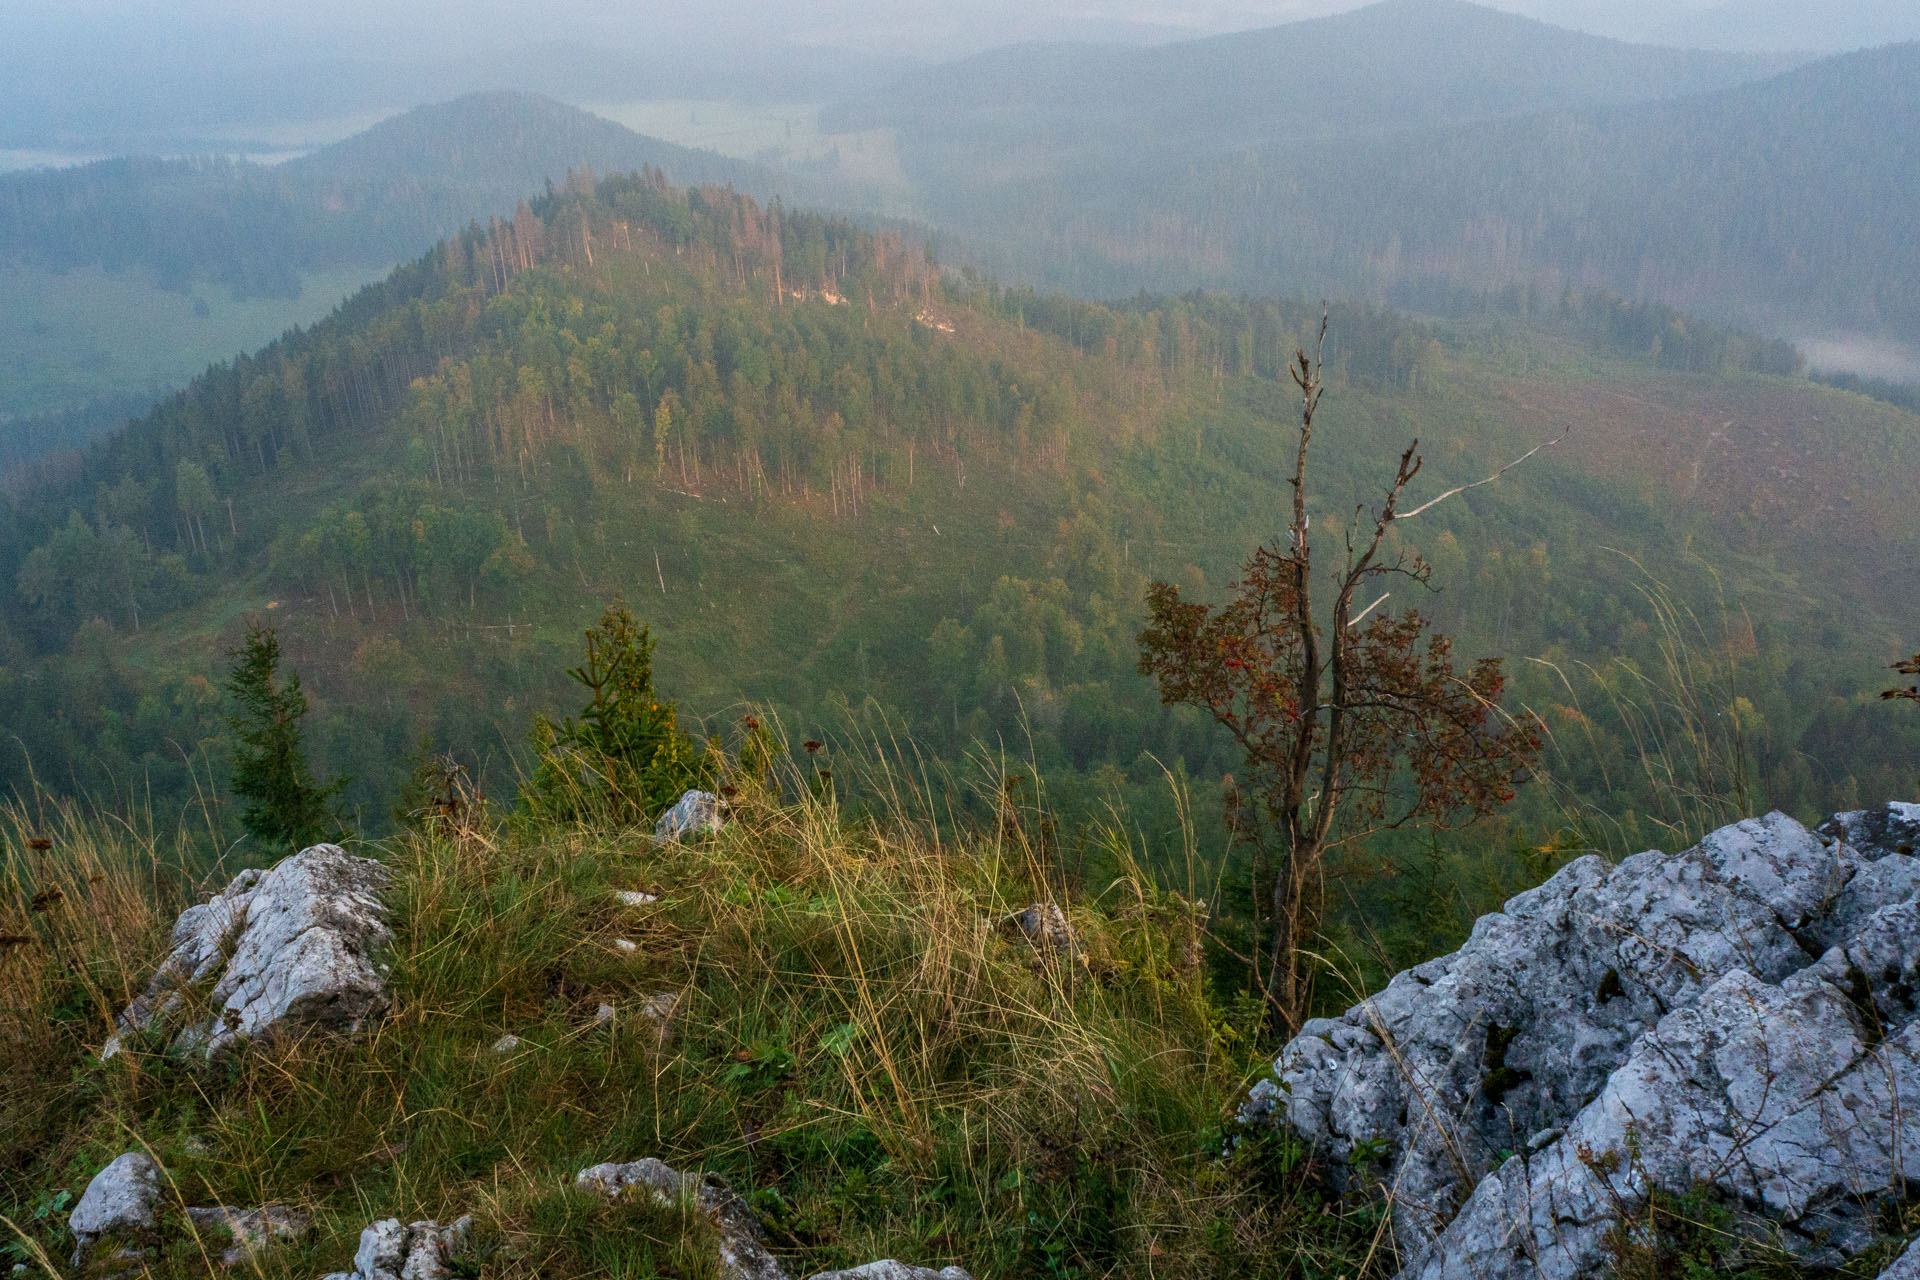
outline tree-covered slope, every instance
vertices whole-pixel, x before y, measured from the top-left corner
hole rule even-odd
[[[809,194],[797,181],[760,168],[645,137],[600,118],[530,93],[486,93],[409,111],[297,160],[274,167],[222,158],[174,159],[128,157],[75,167],[0,175],[0,288],[12,305],[0,322],[0,467],[73,441],[74,410],[179,387],[210,363],[262,345],[292,326],[321,319],[344,294],[473,222],[512,215],[518,203],[575,169],[621,172],[655,167],[681,183],[732,183],[763,198]]]
[[[1210,780],[1238,766],[1228,746],[1193,715],[1166,711],[1134,666],[1142,593],[1149,576],[1210,594],[1277,525],[1290,392],[1282,358],[1317,327],[1318,309],[1199,296],[1105,307],[948,277],[919,250],[818,217],[765,209],[733,193],[626,178],[563,189],[508,222],[461,236],[360,295],[328,321],[210,373],[78,462],[20,477],[5,497],[0,692],[7,784],[179,797],[221,772],[223,655],[247,614],[274,620],[315,702],[314,745],[323,769],[353,774],[362,819],[377,826],[423,735],[477,763],[497,793],[511,790],[529,715],[567,709],[579,628],[620,594],[660,636],[660,685],[717,726],[747,700],[776,707],[794,736],[830,736],[880,713],[950,760],[981,749],[1030,757],[1063,795],[1154,792],[1164,765]],[[1812,809],[1906,785],[1905,746],[1862,737],[1886,663],[1899,654],[1919,551],[1903,487],[1920,445],[1910,413],[1789,377],[1743,372],[1727,337],[1692,370],[1623,359],[1577,335],[1548,339],[1497,324],[1435,328],[1377,310],[1336,308],[1313,515],[1332,540],[1410,437],[1428,459],[1419,500],[1483,476],[1545,439],[1565,437],[1513,475],[1442,505],[1400,535],[1434,562],[1443,592],[1391,601],[1435,613],[1469,651],[1521,655],[1519,695],[1566,733],[1565,781],[1594,795],[1624,786],[1652,822],[1660,802],[1635,780],[1646,732],[1602,678],[1618,658],[1655,673],[1680,641],[1706,664],[1683,671],[1714,718],[1742,697],[1740,778],[1784,804]],[[1699,616],[1676,637],[1655,605],[1658,577]],[[1684,317],[1666,316],[1652,335],[1690,350]],[[1625,333],[1632,309],[1604,313]]]

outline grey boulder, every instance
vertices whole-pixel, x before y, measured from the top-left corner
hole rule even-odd
[[[680,799],[657,820],[654,838],[663,841],[678,841],[690,835],[718,832],[724,827],[725,821],[720,798],[713,793],[698,789],[685,791]]]
[[[760,1225],[749,1208],[716,1177],[681,1173],[653,1157],[632,1162],[604,1163],[582,1170],[576,1177],[576,1186],[614,1200],[629,1195],[650,1195],[657,1203],[670,1204],[687,1197],[715,1224],[719,1238],[719,1262],[728,1280],[790,1280],[787,1270],[766,1248]]]
[[[363,1231],[351,1272],[333,1273],[324,1280],[452,1280],[451,1261],[464,1253],[470,1244],[471,1218],[464,1216],[446,1227],[430,1220],[403,1224],[396,1218],[374,1222]]]
[[[1873,1242],[1870,1216],[1901,1178],[1900,1154],[1920,1144],[1920,1116],[1899,1101],[1919,1091],[1920,867],[1912,855],[1913,806],[1836,817],[1814,834],[1779,813],[1719,829],[1682,854],[1642,853],[1611,868],[1595,857],[1580,859],[1478,923],[1461,950],[1397,975],[1386,989],[1337,1018],[1309,1021],[1241,1109],[1245,1122],[1284,1122],[1313,1147],[1339,1185],[1392,1187],[1403,1277],[1582,1280],[1604,1271],[1606,1235],[1660,1188],[1680,1194],[1702,1181],[1739,1207],[1756,1233],[1776,1234],[1815,1265],[1833,1265]]]
[[[69,1218],[69,1229],[76,1245],[71,1264],[78,1269],[97,1253],[103,1244],[117,1244],[137,1250],[151,1244],[157,1233],[161,1201],[161,1178],[159,1165],[144,1152],[127,1152],[115,1158],[91,1180]]]
[[[218,897],[183,911],[173,928],[171,949],[146,990],[121,1015],[101,1056],[112,1057],[127,1035],[151,1028],[168,1035],[173,1052],[201,1051],[209,1056],[245,1041],[271,1035],[297,1035],[318,1029],[350,1033],[360,1030],[386,1010],[385,973],[376,959],[390,940],[386,909],[379,895],[388,878],[381,864],[349,855],[336,845],[311,846],[266,871],[243,871]]]
[[[76,1245],[72,1264],[77,1268],[98,1257],[103,1245],[118,1245],[115,1257],[126,1262],[139,1258],[157,1240],[163,1208],[161,1167],[144,1152],[128,1152],[116,1158],[91,1181],[68,1221]],[[218,1256],[222,1266],[236,1267],[267,1246],[303,1239],[312,1229],[311,1215],[287,1206],[270,1205],[249,1209],[224,1206],[184,1208],[181,1213],[202,1242],[224,1247]]]

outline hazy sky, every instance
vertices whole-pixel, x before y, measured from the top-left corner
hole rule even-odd
[[[933,55],[1020,39],[1136,32],[1142,37],[1207,33],[1263,26],[1360,7],[1356,0],[925,0],[708,0],[697,4],[634,0],[416,0],[401,4],[368,0],[324,0],[316,4],[280,0],[70,0],[7,0],[14,16],[61,17],[115,24],[224,27],[235,33],[302,35],[378,48],[381,38],[402,30],[411,38],[434,32],[520,31],[529,35],[639,35],[650,31],[670,41],[720,31],[756,30],[873,50]],[[1652,29],[1673,16],[1712,8],[1725,0],[1486,0],[1492,6],[1566,25],[1612,33]]]
[[[526,87],[574,102],[695,97],[752,97],[762,101],[829,102],[857,95],[901,75],[914,61],[952,58],[997,45],[1040,39],[1162,41],[1282,23],[1359,7],[1358,0],[51,0],[0,0],[0,148],[190,149],[260,122],[334,120],[399,109],[476,88]],[[1834,49],[1920,36],[1920,0],[1483,0],[1494,7],[1617,38],[1728,48]]]

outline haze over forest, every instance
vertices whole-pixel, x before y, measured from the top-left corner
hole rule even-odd
[[[0,1223],[0,1268],[183,1280],[242,1260],[265,1280],[596,1276],[944,1280],[1481,1275],[1527,1280],[1913,1280],[1920,1024],[1920,5],[1911,0],[730,0],[698,5],[587,0],[0,0]]]

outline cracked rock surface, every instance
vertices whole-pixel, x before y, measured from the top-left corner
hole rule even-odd
[[[1310,1020],[1275,1062],[1280,1087],[1266,1081],[1251,1094],[1242,1118],[1285,1120],[1349,1187],[1372,1175],[1396,1193],[1395,1229],[1408,1280],[1583,1280],[1604,1271],[1606,1234],[1659,1188],[1678,1193],[1705,1182],[1757,1233],[1776,1234],[1813,1264],[1833,1265],[1874,1242],[1872,1212],[1908,1176],[1920,1136],[1920,1027],[1915,1004],[1920,987],[1920,806],[1892,805],[1836,817],[1812,833],[1780,813],[1724,827],[1682,854],[1643,853],[1614,866],[1585,857],[1478,922],[1462,949],[1397,975],[1386,989],[1336,1019]]]
[[[388,878],[381,864],[350,855],[335,845],[321,843],[288,858],[267,871],[245,870],[216,898],[183,911],[173,929],[170,949],[146,991],[118,1016],[116,1033],[103,1049],[103,1058],[116,1054],[125,1035],[153,1028],[167,1033],[174,1052],[200,1051],[210,1056],[249,1039],[321,1029],[352,1033],[376,1019],[387,1007],[384,971],[375,960],[390,940],[386,910],[379,895]]]
[[[634,1194],[650,1195],[662,1203],[671,1203],[681,1196],[689,1196],[711,1218],[718,1230],[721,1268],[729,1280],[790,1280],[787,1270],[766,1248],[760,1225],[748,1206],[712,1176],[680,1173],[653,1157],[633,1162],[600,1164],[580,1171],[575,1185],[611,1198]]]
[[[364,1229],[350,1272],[332,1273],[323,1280],[450,1280],[454,1274],[451,1262],[468,1249],[472,1219],[464,1216],[446,1227],[429,1220],[402,1225],[397,1218],[378,1221]]]

